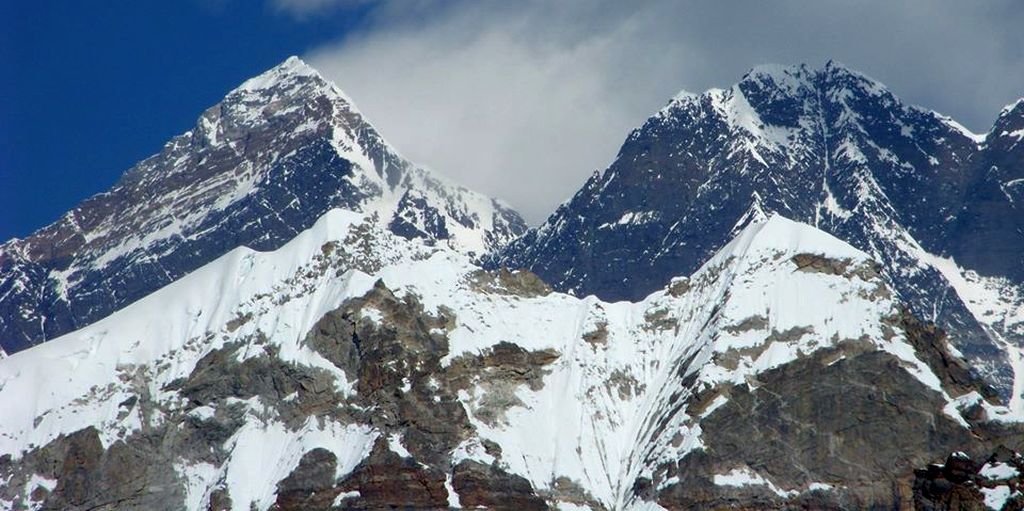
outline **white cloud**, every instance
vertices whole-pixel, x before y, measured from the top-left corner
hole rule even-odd
[[[305,56],[350,95],[390,142],[412,160],[428,165],[470,187],[508,200],[536,224],[580,186],[588,174],[609,164],[626,134],[680,89],[698,91],[735,82],[752,65],[768,62],[821,64],[833,57],[885,82],[904,99],[950,114],[976,130],[985,130],[1003,104],[1024,93],[1024,52],[1016,33],[1024,23],[1024,10],[1016,3],[963,4],[926,1],[898,2],[732,2],[728,3],[656,1],[643,3],[604,1],[541,2],[395,0],[378,3],[365,29]],[[276,0],[279,7],[290,3],[296,14],[359,0]]]

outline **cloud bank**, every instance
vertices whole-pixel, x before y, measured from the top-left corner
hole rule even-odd
[[[591,1],[395,0],[375,3],[365,27],[336,42],[317,48],[304,57],[345,90],[391,143],[406,156],[472,188],[505,199],[536,224],[578,188],[589,174],[610,164],[625,136],[681,89],[695,91],[732,85],[748,68],[761,63],[807,63],[818,68],[833,58],[880,80],[902,99],[948,114],[974,130],[985,132],[1002,106],[1024,94],[1024,51],[1019,32],[1024,23],[1024,6],[1016,2],[889,1],[821,2],[786,1],[680,2],[661,0],[646,2]],[[275,7],[299,17],[326,10],[366,4],[360,0],[276,0]]]

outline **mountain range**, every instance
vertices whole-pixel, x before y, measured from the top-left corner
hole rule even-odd
[[[1024,99],[1003,109],[989,133],[977,136],[944,115],[903,103],[878,82],[839,64],[756,67],[730,89],[679,94],[628,136],[613,163],[593,176],[541,226],[529,230],[510,206],[454,184],[398,155],[338,88],[295,57],[239,86],[157,154],[132,167],[111,190],[88,199],[49,227],[0,246],[0,395],[0,509],[169,509],[208,510],[389,509],[1020,509],[1024,503],[1024,247]]]

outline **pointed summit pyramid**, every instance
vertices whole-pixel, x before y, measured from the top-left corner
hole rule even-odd
[[[380,225],[401,236],[478,255],[498,248],[526,229],[522,219],[506,205],[450,183],[400,156],[366,120],[344,93],[299,58],[294,57],[245,82],[201,115],[192,129],[172,139],[157,153],[128,170],[112,189],[88,199],[50,225],[25,238],[0,245],[0,347],[10,353],[87,325],[167,284],[236,247],[245,246],[258,250],[275,250],[333,208],[339,208],[370,216]]]
[[[256,90],[269,88],[273,88],[280,82],[300,77],[305,77],[316,80],[322,83],[326,83],[326,81],[320,73],[314,68],[297,56],[290,56],[283,62],[261,74],[246,81],[238,88],[241,90]]]

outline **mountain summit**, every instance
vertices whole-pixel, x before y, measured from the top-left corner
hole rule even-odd
[[[201,115],[192,129],[170,140],[159,153],[135,165],[108,191],[89,198],[50,225],[23,239],[11,240],[0,247],[0,348],[11,353],[89,324],[167,284],[236,247],[245,246],[258,250],[273,250],[312,225],[327,210],[338,207],[367,214],[394,233],[478,255],[497,249],[526,229],[520,217],[507,206],[449,182],[404,159],[372,127],[344,93],[297,57],[293,57],[243,84]]]
[[[611,300],[639,298],[667,283],[672,276],[692,272],[748,222],[774,212],[816,226],[860,248],[879,261],[885,278],[917,314],[944,327],[981,372],[992,378],[1007,398],[1019,398],[1024,388],[1020,349],[1024,341],[1024,195],[1024,144],[1019,144],[1024,111],[1019,102],[1004,110],[988,135],[975,135],[944,115],[903,102],[878,81],[831,61],[823,67],[767,65],[754,68],[729,89],[712,89],[701,94],[681,93],[627,137],[612,165],[595,175],[542,225],[508,247],[496,258],[497,264],[531,269],[559,290]]]

